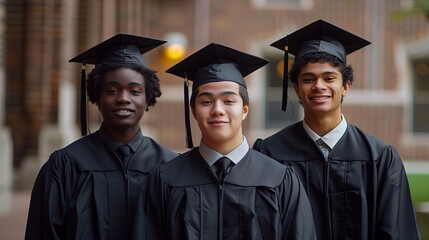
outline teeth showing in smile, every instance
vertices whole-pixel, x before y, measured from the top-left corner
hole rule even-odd
[[[117,110],[117,112],[122,113],[129,112],[131,111],[123,109],[121,110]]]
[[[329,98],[329,96],[323,96],[319,97],[311,97],[312,100],[324,100]]]

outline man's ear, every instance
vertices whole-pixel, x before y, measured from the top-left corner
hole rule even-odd
[[[345,97],[350,89],[351,89],[351,81],[349,80],[347,80],[345,84],[343,86],[342,96]]]
[[[192,114],[194,118],[195,120],[196,118],[196,111],[194,107],[190,107]]]
[[[247,104],[248,105],[244,105],[243,108],[243,115],[242,120],[245,120],[249,112],[249,105]]]
[[[293,83],[293,87],[296,95],[299,99],[301,101],[300,97],[299,88],[299,87],[297,83]]]

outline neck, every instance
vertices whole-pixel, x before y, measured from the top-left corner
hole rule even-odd
[[[309,127],[320,136],[324,136],[325,135],[336,127],[338,126],[338,125],[341,121],[341,114],[335,114],[337,115],[323,116],[313,116],[305,115],[304,120]]]
[[[108,132],[111,137],[120,142],[125,144],[135,137],[139,129],[130,128],[124,129],[114,129],[105,127],[105,130]]]
[[[225,141],[219,140],[221,141],[207,141],[203,136],[202,141],[203,141],[205,145],[223,155],[226,155],[235,149],[241,144],[243,140],[243,136],[241,135],[237,136],[239,137],[234,137],[234,139],[232,139]]]

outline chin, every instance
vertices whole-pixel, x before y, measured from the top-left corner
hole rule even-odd
[[[227,136],[221,136],[217,135],[213,136],[213,135],[207,138],[210,142],[212,142],[220,144],[230,141],[229,140]]]

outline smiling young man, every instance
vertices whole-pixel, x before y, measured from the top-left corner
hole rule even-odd
[[[289,53],[295,55],[295,60],[289,75],[297,95],[304,109],[304,120],[286,127],[273,135],[263,140],[258,138],[253,147],[283,164],[294,167],[306,190],[313,210],[317,236],[321,240],[352,239],[359,240],[398,239],[420,239],[406,174],[401,159],[395,149],[347,122],[342,112],[342,101],[350,89],[353,81],[353,71],[346,61],[346,55],[368,45],[369,42],[327,22],[319,20],[275,42],[272,46],[286,51],[285,62]],[[283,87],[287,89],[287,69],[285,69],[285,81]],[[283,110],[286,102],[286,96],[283,97]]]
[[[96,65],[88,76],[83,75],[83,87],[87,86],[89,101],[96,104],[103,118],[100,129],[53,153],[40,171],[33,188],[27,224],[25,239],[130,239],[136,206],[140,191],[147,188],[147,180],[150,170],[178,155],[156,143],[153,139],[143,135],[140,128],[140,121],[145,111],[156,103],[156,98],[161,95],[159,80],[153,71],[144,66],[141,54],[164,43],[158,40],[126,34],[118,34],[79,55],[70,61]],[[82,113],[82,134],[86,134],[86,113],[84,109]],[[85,90],[82,94],[85,105]]]
[[[250,148],[242,132],[242,124],[249,112],[249,100],[246,84],[243,77],[265,65],[268,61],[219,44],[212,43],[170,68],[167,72],[184,78],[193,81],[190,104],[193,115],[201,131],[200,145],[156,169],[150,179],[150,193],[147,207],[141,204],[140,216],[149,215],[151,229],[155,235],[152,239],[189,239],[226,240],[247,239],[315,239],[315,235],[311,209],[308,199],[302,186],[293,170]],[[135,239],[143,239],[146,235],[138,221],[137,223]],[[189,119],[186,122],[188,146],[192,148]],[[185,109],[188,108],[186,93],[187,89],[185,84]]]
[[[343,83],[341,69],[331,66],[329,62],[310,62],[302,67],[298,75],[298,80],[294,86],[295,91],[304,109],[304,122],[313,128],[319,136],[323,136],[336,127],[341,120],[341,105],[343,97],[345,97],[350,88],[351,82],[348,80]]]
[[[202,134],[202,140],[204,144],[217,151],[225,155],[241,144],[243,140],[242,133],[242,122],[247,116],[249,108],[247,104],[245,106],[242,102],[242,99],[239,92],[239,85],[236,83],[228,81],[220,82],[208,83],[199,87],[198,94],[193,101],[192,113],[197,122]]]

